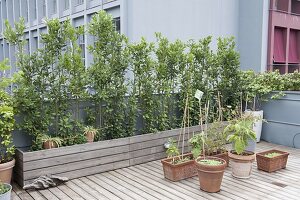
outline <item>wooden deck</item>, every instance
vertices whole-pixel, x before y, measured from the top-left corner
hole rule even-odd
[[[233,178],[230,173],[230,167],[227,168],[223,180],[220,192],[211,194],[204,192],[199,189],[198,177],[196,177],[178,182],[171,182],[164,179],[162,168],[160,161],[156,161],[117,170],[94,175],[72,180],[63,185],[46,190],[34,191],[23,191],[17,184],[13,184],[12,200],[18,200],[22,199],[31,200],[42,200],[47,199],[51,200],[64,199],[69,200],[76,199],[85,199],[89,200],[100,199],[110,199],[114,200],[121,199],[135,199],[139,200],[146,199],[152,200],[157,199],[172,199],[176,200],[207,199],[223,200],[232,199],[249,199],[253,200],[260,199],[282,200],[286,199],[293,200],[300,200],[300,150],[272,144],[264,142],[260,142],[257,147],[257,151],[272,149],[274,148],[290,152],[287,168],[283,170],[269,174],[269,173],[258,171],[255,162],[251,179],[243,180]]]

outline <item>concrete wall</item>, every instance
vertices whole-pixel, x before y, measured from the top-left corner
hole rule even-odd
[[[151,41],[155,41],[155,32],[160,32],[171,40],[174,40],[178,38],[183,40],[196,39],[196,40],[211,35],[216,39],[217,37],[234,36],[238,39],[239,11],[239,0],[190,0],[186,1],[178,0],[167,1],[157,0],[129,0],[126,6],[127,27],[123,27],[125,35],[128,35],[129,39],[134,42],[139,41],[142,36]]]
[[[261,72],[266,71],[267,57],[268,28],[269,0],[239,0],[239,27],[238,48],[241,58],[241,68],[245,70],[248,69],[252,69],[257,72]]]

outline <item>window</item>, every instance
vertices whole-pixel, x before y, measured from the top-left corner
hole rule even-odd
[[[120,24],[120,17],[114,19],[114,23],[116,31],[120,33],[120,27],[121,29]]]
[[[77,5],[82,5],[84,2],[84,0],[77,0]]]
[[[285,47],[286,47],[285,41],[286,29],[279,27],[275,27],[274,32],[274,46],[273,55],[273,59],[275,63],[285,63],[286,59],[286,54],[285,56],[286,51]]]
[[[29,39],[26,39],[25,51],[27,55],[28,54],[29,56],[30,52],[30,48],[29,44],[30,46]]]
[[[64,0],[64,10],[68,10],[70,5],[69,4],[69,0]]]
[[[78,44],[81,50],[81,54],[84,64],[85,62],[85,38],[84,33],[82,36],[81,34],[78,38]]]
[[[38,48],[38,37],[34,37],[33,40],[33,51],[36,51]]]

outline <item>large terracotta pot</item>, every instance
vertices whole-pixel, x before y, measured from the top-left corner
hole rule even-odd
[[[163,169],[165,178],[170,180],[173,181],[177,181],[195,176],[197,175],[197,170],[196,170],[194,161],[193,157],[191,153],[187,153],[189,154],[184,154],[183,157],[188,157],[191,159],[190,160],[177,164],[172,164],[171,162],[173,158],[168,158],[161,160],[162,166],[163,164]],[[182,156],[178,156],[174,158],[177,159],[178,159]]]
[[[95,134],[93,133],[87,132],[85,135],[86,138],[88,143],[92,143],[94,140]]]
[[[232,169],[232,175],[237,178],[250,178],[250,177],[252,170],[252,163],[254,162],[255,158],[255,153],[247,151],[245,151],[243,155],[237,155],[232,151],[228,153],[229,156]]]
[[[48,149],[57,148],[58,147],[56,143],[52,141],[45,141],[47,142],[43,142],[43,147],[44,149]]]
[[[0,179],[2,182],[10,184],[13,170],[13,168],[15,165],[15,159],[13,159],[13,160],[9,162],[3,163],[0,164]]]
[[[215,157],[200,157],[195,160],[195,164],[198,171],[199,182],[200,184],[200,189],[207,192],[211,192],[211,193],[220,191],[220,189],[224,173],[224,171],[227,165],[226,161],[223,159]],[[208,165],[200,163],[201,159],[202,161],[203,159],[216,160],[221,162],[223,164],[219,165]]]

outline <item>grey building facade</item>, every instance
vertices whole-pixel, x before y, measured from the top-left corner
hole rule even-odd
[[[269,0],[172,0],[0,0],[0,34],[4,30],[4,22],[6,19],[12,24],[22,16],[25,19],[27,27],[25,31],[24,36],[28,42],[26,48],[28,53],[33,52],[38,48],[42,46],[39,36],[42,33],[47,31],[44,21],[47,18],[58,18],[62,21],[69,18],[75,27],[86,24],[90,21],[92,15],[100,10],[104,9],[114,17],[117,29],[128,37],[131,42],[139,41],[141,37],[145,37],[148,41],[155,41],[155,32],[160,32],[171,40],[180,39],[185,41],[191,39],[197,40],[207,36],[212,35],[214,39],[213,48],[216,46],[216,37],[234,36],[236,39],[237,49],[241,55],[241,65],[242,69],[253,69],[259,72],[266,70],[268,31],[268,22]],[[15,48],[4,40],[1,34],[0,39],[0,59],[9,58],[12,67],[10,71],[5,72],[5,76],[9,76],[17,70],[14,64],[15,60]],[[78,40],[83,52],[83,57],[87,66],[94,60],[85,48],[90,44],[94,41],[87,33]]]

